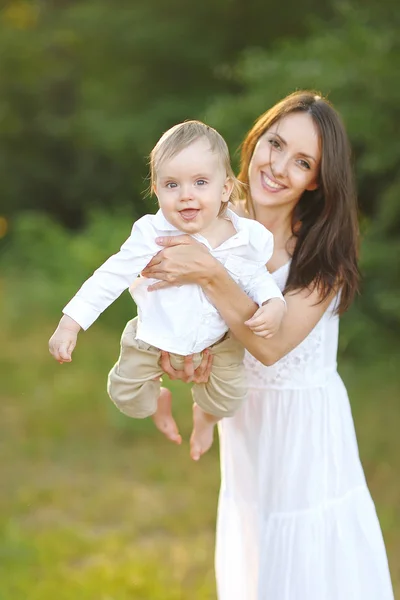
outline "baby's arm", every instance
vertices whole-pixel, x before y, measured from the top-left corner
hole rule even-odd
[[[253,229],[253,235],[251,236],[252,250],[255,255],[260,261],[259,267],[250,277],[244,288],[246,292],[260,307],[255,313],[252,318],[245,323],[255,334],[261,337],[270,338],[278,331],[286,311],[286,303],[280,290],[274,279],[267,269],[266,265],[271,258],[273,253],[273,234],[258,223],[253,221],[251,224]]]
[[[261,337],[270,338],[277,332],[281,324],[283,318],[286,312],[286,305],[280,298],[273,298],[262,305],[255,313],[252,318],[246,321],[245,324],[257,335]]]
[[[49,342],[49,351],[58,362],[71,362],[71,355],[77,343],[77,336],[81,328],[86,330],[98,317],[134,280],[156,252],[157,247],[154,241],[155,235],[148,226],[148,222],[145,216],[134,225],[130,236],[118,253],[112,256],[85,282],[77,293],[63,309],[64,314]]]
[[[257,335],[268,338],[275,334],[279,328],[286,311],[286,303],[281,292],[273,278],[265,266],[261,266],[256,275],[252,277],[250,283],[244,288],[246,292],[260,307],[251,318],[245,324]]]
[[[64,362],[71,362],[72,358],[71,356],[77,342],[77,336],[81,328],[79,324],[70,317],[66,315],[63,315],[58,326],[49,341],[49,350],[53,357],[61,364]]]

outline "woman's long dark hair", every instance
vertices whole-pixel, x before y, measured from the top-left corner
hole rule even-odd
[[[292,234],[297,238],[285,291],[286,292],[317,286],[321,293],[321,300],[325,299],[335,290],[340,290],[340,296],[337,308],[339,315],[348,309],[358,289],[359,275],[357,264],[359,234],[358,230],[357,205],[351,161],[350,147],[344,126],[338,114],[327,100],[313,92],[307,91],[298,91],[288,96],[260,117],[245,138],[241,150],[241,167],[238,179],[246,185],[246,209],[250,216],[254,216],[254,206],[250,195],[248,175],[249,166],[257,141],[273,124],[291,113],[304,112],[311,116],[319,132],[321,144],[321,160],[318,189],[311,191],[305,191],[293,212],[292,223]]]

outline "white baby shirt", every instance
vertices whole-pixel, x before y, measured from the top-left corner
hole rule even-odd
[[[135,282],[131,291],[138,308],[138,321],[137,338],[160,349],[182,355],[200,352],[220,339],[228,328],[216,309],[209,301],[199,285],[190,284],[162,289],[149,292],[146,288],[156,280],[141,277],[136,281],[139,274],[161,247],[154,242],[157,237],[182,235],[181,231],[170,224],[160,210],[154,215],[146,215],[134,223],[130,236],[122,246],[119,252],[109,258],[82,286],[62,311],[86,330],[110,304]],[[282,294],[265,266],[273,253],[273,236],[265,227],[256,221],[240,217],[228,208],[227,215],[237,232],[215,249],[211,248],[207,240],[199,234],[192,236],[205,245],[213,256],[222,263],[232,277],[259,306],[273,297],[283,298]]]

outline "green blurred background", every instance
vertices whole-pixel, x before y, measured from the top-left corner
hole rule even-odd
[[[135,308],[125,293],[81,339],[72,364],[60,366],[48,355],[47,341],[55,327],[62,307],[88,275],[124,241],[134,219],[156,208],[154,200],[146,197],[148,153],[163,131],[177,122],[199,117],[218,129],[229,143],[236,167],[239,143],[258,115],[286,94],[298,88],[313,88],[327,95],[343,115],[353,146],[359,193],[362,234],[362,294],[342,321],[339,369],[349,389],[363,464],[382,524],[395,588],[400,595],[400,156],[400,30],[398,3],[393,0],[326,1],[210,0],[190,4],[183,0],[79,0],[3,1],[0,11],[0,448],[2,492],[0,499],[0,600],[140,600],[215,599],[213,567],[214,529],[219,475],[217,445],[196,465],[187,456],[191,414],[189,389],[183,385],[174,385],[175,411],[186,439],[181,449],[171,446],[155,432],[151,422],[136,422],[120,415],[106,398],[105,377],[117,355],[120,331]]]

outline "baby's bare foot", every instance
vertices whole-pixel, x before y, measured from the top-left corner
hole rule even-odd
[[[177,444],[181,444],[182,439],[179,433],[177,425],[172,415],[171,407],[172,401],[172,394],[167,388],[161,388],[156,412],[151,416],[157,428],[171,441]]]
[[[213,442],[214,428],[219,419],[219,418],[204,412],[200,407],[195,404],[193,406],[193,429],[190,441],[190,455],[192,459],[196,461],[199,460],[202,455],[209,450]]]

